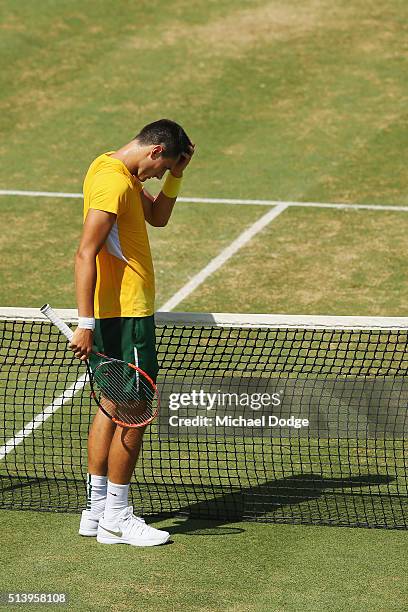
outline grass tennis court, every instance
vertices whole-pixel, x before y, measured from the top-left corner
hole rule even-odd
[[[288,4],[274,0],[144,1],[132,3],[116,1],[18,3],[5,0],[0,9],[2,71],[0,79],[1,189],[80,192],[85,171],[93,157],[128,140],[142,125],[163,115],[179,121],[196,142],[197,152],[186,177],[182,196],[200,197],[406,205],[405,152],[407,85],[407,8],[405,0],[353,0],[296,0]],[[99,546],[76,535],[78,515],[7,511],[1,511],[3,552],[0,590],[69,591],[70,609],[240,611],[401,610],[406,600],[407,532],[245,523],[221,524],[168,518],[159,524],[171,530],[175,544],[154,550]],[[405,316],[408,291],[406,268],[408,211],[340,210],[292,207],[284,211],[175,308],[180,311]],[[39,307],[48,300],[56,307],[74,308],[73,261],[83,216],[80,199],[0,196],[1,233],[0,240],[0,306]],[[159,307],[268,210],[266,206],[179,203],[167,228],[151,230]],[[62,420],[57,412],[55,426]]]

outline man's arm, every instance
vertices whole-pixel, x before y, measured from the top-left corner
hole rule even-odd
[[[167,225],[173,210],[177,197],[168,197],[162,190],[155,198],[144,189],[140,193],[146,221],[151,225],[157,227],[163,227]],[[188,164],[189,164],[194,153],[194,145],[190,145],[190,153],[182,155],[179,160],[170,171],[172,176],[180,180],[183,176],[183,173]]]
[[[94,295],[96,280],[96,257],[106,240],[116,219],[116,214],[99,210],[89,209],[83,228],[82,236],[75,260],[75,281],[78,312],[79,317],[94,317]],[[87,359],[92,349],[93,331],[88,329],[82,329],[78,327],[75,331],[70,346],[74,352],[75,356],[83,360]]]
[[[140,194],[146,221],[151,225],[155,227],[162,227],[166,226],[171,215],[176,199],[177,198],[170,198],[166,196],[161,191],[155,198],[144,188],[140,193]]]

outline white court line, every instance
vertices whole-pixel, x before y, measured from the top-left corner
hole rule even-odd
[[[189,197],[178,197],[176,201],[187,203],[207,203],[237,205],[276,206],[283,204],[289,207],[305,207],[326,208],[349,209],[386,210],[393,211],[408,212],[408,206],[364,204],[307,202],[299,202],[252,199],[207,198]],[[0,195],[35,197],[54,197],[76,199],[80,199],[83,197],[82,193],[56,192],[16,190],[0,190]]]
[[[24,196],[31,197],[50,197],[69,198],[78,199],[83,197],[83,193],[76,193],[54,192],[35,191],[17,190],[0,190],[0,195]]]
[[[279,201],[267,200],[251,200],[229,199],[201,198],[178,198],[179,201],[190,203],[211,203],[218,204],[241,205],[271,206],[275,206],[283,204],[288,207],[302,207],[340,209],[357,209],[395,211],[399,211],[408,212],[408,206],[383,205],[367,204],[332,203]]]
[[[75,394],[85,386],[87,378],[87,374],[85,373],[72,385],[68,388],[57,398],[31,421],[24,426],[15,436],[6,441],[5,445],[0,448],[0,462],[9,453],[15,450],[16,447],[37,428],[41,425],[64,404],[74,397]]]
[[[274,219],[284,211],[288,207],[284,204],[280,204],[269,211],[243,232],[227,247],[220,252],[219,255],[214,258],[198,273],[158,309],[164,311],[170,311],[181,302],[189,295],[212,274],[217,270],[240,249],[254,237],[259,232],[263,229]]]

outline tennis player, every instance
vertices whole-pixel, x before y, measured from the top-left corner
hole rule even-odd
[[[154,307],[155,286],[154,272],[145,221],[154,226],[164,227],[170,218],[182,181],[183,174],[194,152],[194,146],[181,126],[171,120],[163,119],[145,126],[133,140],[116,151],[105,153],[94,160],[87,173],[84,183],[84,226],[75,264],[75,278],[79,322],[70,346],[78,358],[85,360],[93,350],[136,365],[143,370],[155,381],[158,370],[155,342]],[[128,501],[129,485],[141,446],[144,428],[123,428],[116,425],[98,409],[91,426],[88,441],[87,508],[82,512],[79,533],[84,536],[96,536],[98,542],[109,544],[130,544],[136,546],[152,546],[166,543],[170,537],[167,532],[148,526],[142,518],[135,516]],[[161,179],[168,172],[161,192],[154,198],[143,188],[143,181],[152,178]]]

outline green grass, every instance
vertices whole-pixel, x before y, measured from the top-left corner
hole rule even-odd
[[[133,136],[142,124],[163,115],[181,121],[197,145],[197,153],[186,175],[182,195],[405,204],[403,137],[407,124],[406,39],[406,3],[402,0],[390,2],[330,0],[294,1],[287,6],[277,1],[254,0],[245,4],[230,0],[190,3],[180,0],[170,6],[162,1],[112,4],[107,1],[82,3],[76,0],[56,5],[54,0],[42,0],[40,11],[35,4],[4,2],[2,9],[0,124],[4,135],[0,150],[0,183],[3,188],[80,191],[88,164],[98,153],[118,146]],[[201,310],[239,310],[357,314],[403,314],[408,292],[402,256],[407,214],[360,212],[356,217],[336,211],[292,210],[277,220],[181,306]],[[74,306],[72,260],[78,241],[81,222],[80,201],[70,201],[1,197],[0,212],[9,230],[1,236],[0,251],[3,278],[0,295],[2,305],[38,306],[53,286],[55,306]],[[158,307],[246,227],[262,215],[265,209],[208,205],[179,205],[168,228],[151,231],[157,278]]]
[[[104,547],[93,540],[77,536],[78,516],[8,512],[5,517],[10,525],[20,525],[25,538],[15,528],[3,530],[3,558],[8,560],[8,571],[1,576],[0,590],[64,592],[69,594],[69,610],[151,610],[163,612],[181,610],[213,612],[221,610],[232,612],[305,611],[395,611],[403,609],[408,594],[406,581],[407,561],[406,554],[407,534],[397,532],[232,523],[226,526],[198,521],[167,520],[155,525],[170,530],[174,543],[158,548]]]
[[[16,2],[5,0],[0,7],[0,131],[0,188],[80,192],[86,168],[97,154],[124,144],[146,123],[165,115],[182,123],[198,148],[185,178],[182,195],[333,202],[406,204],[405,139],[407,124],[407,5],[405,0],[294,0],[288,4],[277,0],[137,1],[116,0]],[[118,547],[104,548],[76,536],[78,517],[2,511],[3,529],[2,590],[68,590],[72,609],[244,611],[401,610],[406,600],[406,533],[246,524],[215,527],[204,523],[172,524],[175,543],[162,549],[141,550]],[[292,209],[285,212],[181,304],[179,309],[362,315],[405,315],[408,292],[405,267],[407,213]],[[74,307],[73,259],[81,228],[81,203],[77,200],[1,197],[0,305],[35,307],[48,300],[56,307]],[[267,210],[263,207],[179,204],[168,227],[150,231],[157,281],[158,307]]]
[[[147,120],[168,115],[183,122],[197,146],[197,156],[190,170],[186,189],[190,194],[265,198],[364,201],[403,203],[404,197],[403,133],[406,126],[406,2],[399,0],[379,4],[373,0],[332,0],[294,1],[287,6],[281,2],[254,0],[245,4],[230,0],[193,3],[179,0],[174,8],[162,1],[130,3],[89,2],[85,5],[77,0],[58,5],[52,0],[42,0],[40,11],[34,4],[3,2],[2,130],[4,134],[0,180],[4,187],[79,190],[87,165],[97,153],[123,143]]]
[[[408,213],[371,211],[291,208],[283,213],[230,260],[226,269],[222,268],[179,305],[181,311],[207,310],[210,303],[214,312],[240,312],[244,301],[246,312],[379,316],[407,316],[406,299],[408,285],[404,269],[406,236],[408,229]]]

